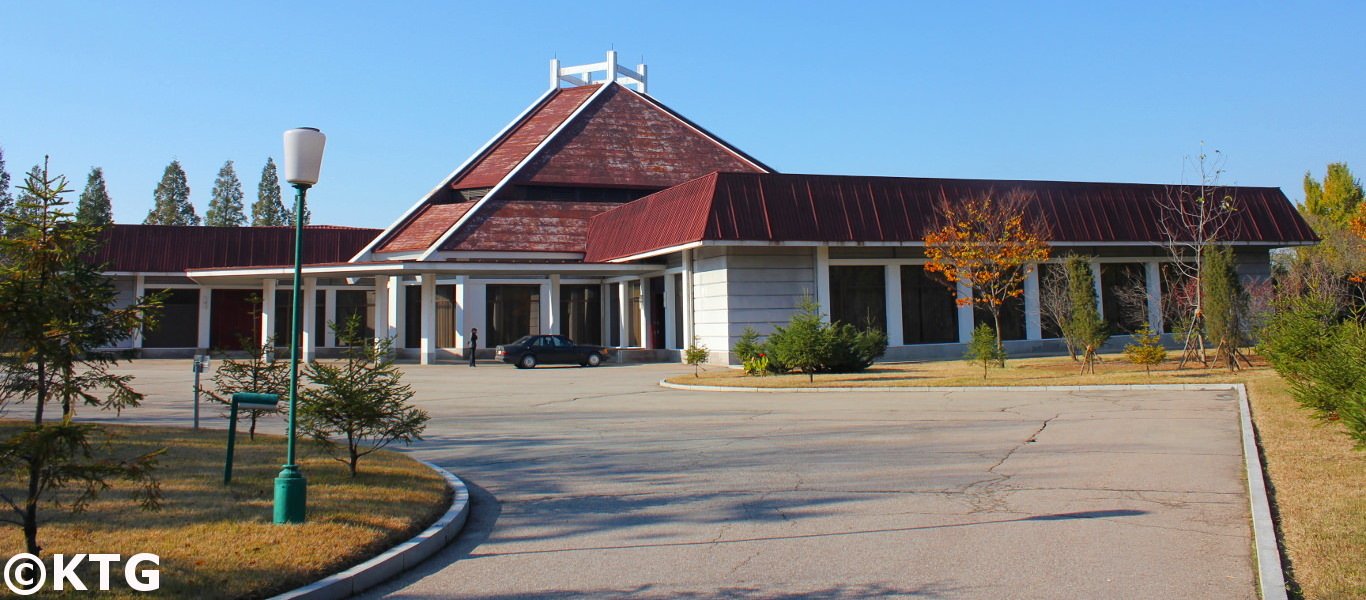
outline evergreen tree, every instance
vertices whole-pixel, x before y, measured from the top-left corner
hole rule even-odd
[[[14,427],[0,441],[0,472],[8,484],[0,495],[9,522],[22,527],[27,552],[37,555],[42,551],[38,539],[41,506],[47,504],[79,511],[117,479],[130,480],[139,486],[136,496],[145,507],[156,507],[161,494],[152,473],[162,449],[134,457],[113,457],[107,445],[111,435],[99,425],[74,421],[77,405],[117,411],[137,406],[143,396],[130,387],[131,375],[114,372],[121,355],[100,349],[115,347],[140,327],[153,323],[161,301],[158,297],[137,299],[119,308],[114,284],[89,257],[101,243],[96,228],[74,222],[66,198],[66,178],[49,175],[46,164],[33,170],[21,188],[18,210],[0,217],[12,234],[0,240],[0,412],[23,402],[34,412],[31,423]],[[59,418],[44,417],[50,405],[61,405]]]
[[[1324,179],[1320,183],[1307,171],[1304,178],[1305,201],[1301,211],[1308,214],[1325,217],[1338,224],[1345,224],[1353,217],[1358,207],[1363,202],[1363,188],[1359,179],[1355,178],[1346,163],[1329,163]]]
[[[1099,348],[1109,337],[1108,326],[1098,312],[1095,282],[1088,258],[1073,256],[1068,258],[1065,264],[1067,271],[1068,291],[1071,316],[1068,329],[1076,341],[1082,360],[1082,372],[1095,372],[1095,365]]]
[[[108,193],[102,169],[98,167],[92,167],[84,190],[80,196],[76,217],[78,223],[95,226],[105,226],[113,223],[111,198]]]
[[[1242,358],[1239,348],[1247,341],[1245,333],[1248,296],[1236,271],[1232,250],[1226,246],[1217,246],[1206,249],[1206,276],[1200,281],[1204,298],[1203,315],[1206,336],[1216,344],[1216,362],[1223,359],[1231,372],[1238,369],[1237,359]]]
[[[201,220],[190,201],[190,190],[185,173],[177,159],[173,160],[166,168],[162,178],[154,191],[154,204],[143,224],[170,225],[201,225]]]
[[[0,146],[0,215],[8,214],[12,211],[14,203],[13,198],[10,192],[10,176],[5,167],[5,162],[3,148]],[[0,234],[4,233],[4,228],[0,225]]]
[[[205,224],[209,226],[242,226],[246,223],[243,200],[244,196],[240,182],[234,170],[233,161],[229,160],[221,168],[215,181],[206,217]]]
[[[281,197],[281,190],[276,165],[269,156],[262,172],[261,179],[258,188],[258,199],[252,206],[252,226],[283,226],[291,224],[289,212],[283,204]]]

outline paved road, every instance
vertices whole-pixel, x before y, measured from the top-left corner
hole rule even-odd
[[[460,474],[472,487],[472,519],[457,543],[416,570],[368,595],[389,598],[759,597],[1186,598],[1256,598],[1235,396],[1230,392],[743,394],[692,393],[658,388],[658,378],[681,371],[673,365],[518,370],[488,364],[476,370],[458,366],[408,367],[406,376],[433,417],[427,438],[411,452]],[[160,422],[186,422],[187,361],[145,361],[136,369],[152,399],[127,417]]]

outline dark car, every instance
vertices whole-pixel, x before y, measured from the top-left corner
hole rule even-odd
[[[539,364],[575,364],[593,367],[600,365],[608,356],[608,349],[600,346],[576,344],[563,335],[529,335],[510,343],[496,346],[496,357],[503,362],[513,364],[520,368],[533,368]]]

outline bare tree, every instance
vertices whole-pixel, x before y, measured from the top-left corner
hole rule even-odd
[[[1158,324],[1149,323],[1148,308],[1148,292],[1146,284],[1146,279],[1143,273],[1130,271],[1124,274],[1120,282],[1109,290],[1117,300],[1120,312],[1120,322],[1126,324],[1148,323],[1151,329],[1158,330]],[[1132,334],[1136,332],[1127,330],[1128,325],[1120,325],[1121,333]]]
[[[1069,330],[1071,315],[1068,287],[1067,270],[1053,263],[1046,269],[1044,264],[1040,266],[1040,286],[1039,299],[1041,320],[1046,326],[1050,326],[1061,334],[1069,355],[1074,361],[1078,360],[1077,350],[1074,337]]]
[[[1193,358],[1208,366],[1202,329],[1203,313],[1203,300],[1200,283],[1204,277],[1204,260],[1206,248],[1237,236],[1237,224],[1233,217],[1238,209],[1238,202],[1233,190],[1219,185],[1224,159],[1217,149],[1211,158],[1203,146],[1196,159],[1187,159],[1182,185],[1169,187],[1166,193],[1158,199],[1161,214],[1159,222],[1166,249],[1173,259],[1172,270],[1182,279],[1196,282],[1191,294],[1178,296],[1184,303],[1179,313],[1185,326],[1183,354],[1178,369]],[[1193,184],[1185,184],[1185,180],[1192,176],[1198,180]]]

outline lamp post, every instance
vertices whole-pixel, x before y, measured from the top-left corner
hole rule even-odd
[[[275,480],[274,495],[274,523],[303,523],[306,519],[306,481],[296,462],[296,423],[298,392],[298,375],[301,299],[303,233],[302,216],[307,189],[318,182],[326,136],[315,128],[296,128],[284,132],[284,156],[285,178],[296,190],[294,217],[295,236],[290,354],[287,453],[286,463]]]

